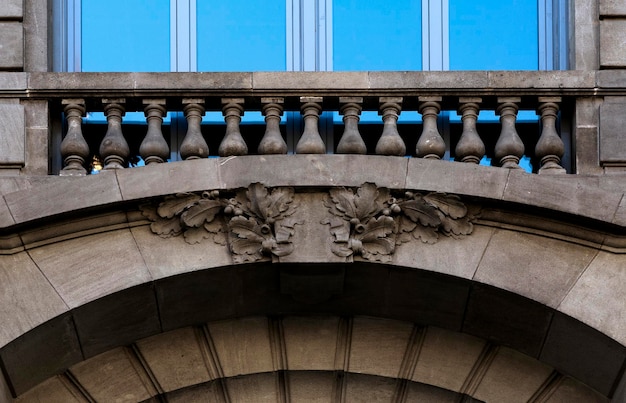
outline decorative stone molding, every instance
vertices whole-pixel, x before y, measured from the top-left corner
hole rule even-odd
[[[168,196],[157,206],[141,206],[142,214],[151,221],[150,227],[153,233],[165,238],[183,235],[186,242],[190,244],[196,244],[206,239],[211,239],[218,244],[225,245],[227,241],[235,263],[260,260],[266,257],[289,255],[294,247],[290,239],[294,233],[296,224],[303,223],[293,216],[297,207],[293,199],[294,192],[293,188],[286,187],[269,190],[261,184],[255,182],[246,189],[239,189],[232,199],[221,198],[218,190],[199,193],[186,193]]]
[[[436,243],[440,235],[456,238],[471,234],[473,230],[472,220],[475,218],[458,196],[435,192],[426,193],[406,192],[403,198],[394,198],[388,188],[378,188],[373,183],[365,183],[355,191],[344,188],[331,189],[328,197],[324,200],[324,204],[333,216],[321,222],[330,225],[330,231],[334,239],[331,249],[336,255],[344,257],[359,255],[368,260],[386,262],[390,262],[396,246],[414,239],[431,244]]]

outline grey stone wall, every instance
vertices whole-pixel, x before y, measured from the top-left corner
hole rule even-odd
[[[5,70],[22,70],[24,66],[24,42],[23,13],[22,0],[0,0],[0,71]]]

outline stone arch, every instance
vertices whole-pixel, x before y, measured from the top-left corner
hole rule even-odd
[[[485,167],[469,167],[435,161],[353,156],[292,156],[274,159],[259,157],[184,162],[55,182],[30,191],[19,191],[6,195],[4,235],[0,265],[6,310],[0,338],[2,366],[10,394],[15,396],[83,361],[158,334],[205,323],[252,316],[319,315],[384,318],[471,335],[531,357],[609,397],[615,396],[625,360],[624,300],[621,285],[624,279],[621,195],[582,186],[572,180],[559,180]],[[188,243],[183,236],[162,238],[154,234],[139,205],[162,202],[166,196],[180,193],[245,188],[252,183],[263,183],[268,189],[297,185],[294,198],[316,229],[296,230],[291,242],[317,245],[276,259],[265,257],[254,263],[234,264],[228,247],[215,242]],[[328,211],[322,201],[331,189],[356,189],[369,182],[381,188],[453,194],[482,208],[471,235],[458,239],[443,236],[432,246],[417,239],[397,246],[390,261],[383,263],[352,256],[342,260],[326,245],[334,241],[328,225],[320,223]],[[381,164],[375,180],[363,177],[357,169],[364,164]],[[50,200],[48,204],[34,208],[34,200]],[[298,166],[298,179],[289,176]],[[250,163],[259,168],[250,173]],[[271,175],[281,169],[286,175]]]

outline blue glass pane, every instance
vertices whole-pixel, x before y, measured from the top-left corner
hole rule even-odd
[[[409,0],[333,0],[333,70],[337,71],[392,70],[422,70],[421,1]]]
[[[450,47],[450,70],[538,70],[538,7],[537,0],[449,0],[449,35]]]
[[[198,71],[284,71],[286,67],[286,0],[268,0],[261,2],[252,2],[248,0],[233,0],[227,1],[205,0],[197,0],[197,25]]]
[[[82,0],[81,36],[81,71],[116,72],[134,71],[153,72],[170,71],[170,0],[109,0],[105,1],[97,0]]]

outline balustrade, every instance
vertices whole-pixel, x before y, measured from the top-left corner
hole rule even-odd
[[[563,98],[559,96],[512,97],[490,96],[414,96],[305,96],[211,97],[173,97],[163,93],[163,97],[86,99],[70,98],[60,100],[67,123],[66,134],[60,146],[63,165],[59,175],[86,175],[89,171],[88,163],[95,156],[104,163],[104,170],[125,168],[132,157],[123,129],[125,111],[143,110],[147,124],[140,142],[135,138],[133,144],[141,144],[133,152],[141,157],[146,165],[166,162],[169,158],[182,160],[206,158],[210,155],[208,143],[220,144],[216,154],[224,157],[248,154],[249,145],[258,144],[257,154],[321,154],[333,149],[337,153],[374,154],[392,156],[407,156],[408,146],[415,147],[414,157],[431,159],[454,159],[461,162],[477,164],[487,156],[492,158],[495,165],[511,169],[520,169],[520,160],[529,148],[534,154],[535,171],[541,174],[565,173],[561,160],[566,150],[557,130],[558,114]],[[179,154],[171,157],[169,141],[163,133],[163,119],[169,113],[178,113],[186,119],[187,128],[179,147],[172,146]],[[91,110],[105,112],[107,129],[98,151],[94,149],[90,131],[83,124],[83,116]],[[321,112],[340,113],[344,125],[334,122],[334,132],[341,135],[336,147],[324,143],[320,127]],[[261,111],[265,121],[264,135],[258,141],[246,134],[247,126],[241,123],[245,112]],[[521,137],[517,130],[519,108],[528,110],[529,106],[537,112],[536,130],[526,130]],[[300,117],[300,123],[289,125],[297,131],[290,142],[296,146],[290,151],[285,140],[286,125],[280,123],[285,111],[291,119]],[[220,105],[225,124],[202,125],[206,111],[217,112]],[[372,126],[369,117],[366,123],[360,122],[362,111],[376,111],[380,117],[380,125]],[[408,124],[399,123],[400,114],[416,111],[422,116]],[[499,116],[499,121],[481,122],[479,117],[482,110],[493,111]],[[447,129],[442,128],[442,121],[456,112],[460,117],[460,124],[447,120]],[[492,132],[488,137],[478,132],[486,127]],[[458,132],[450,134],[452,124]],[[328,117],[324,129],[328,129]],[[496,128],[500,135],[494,136]]]

